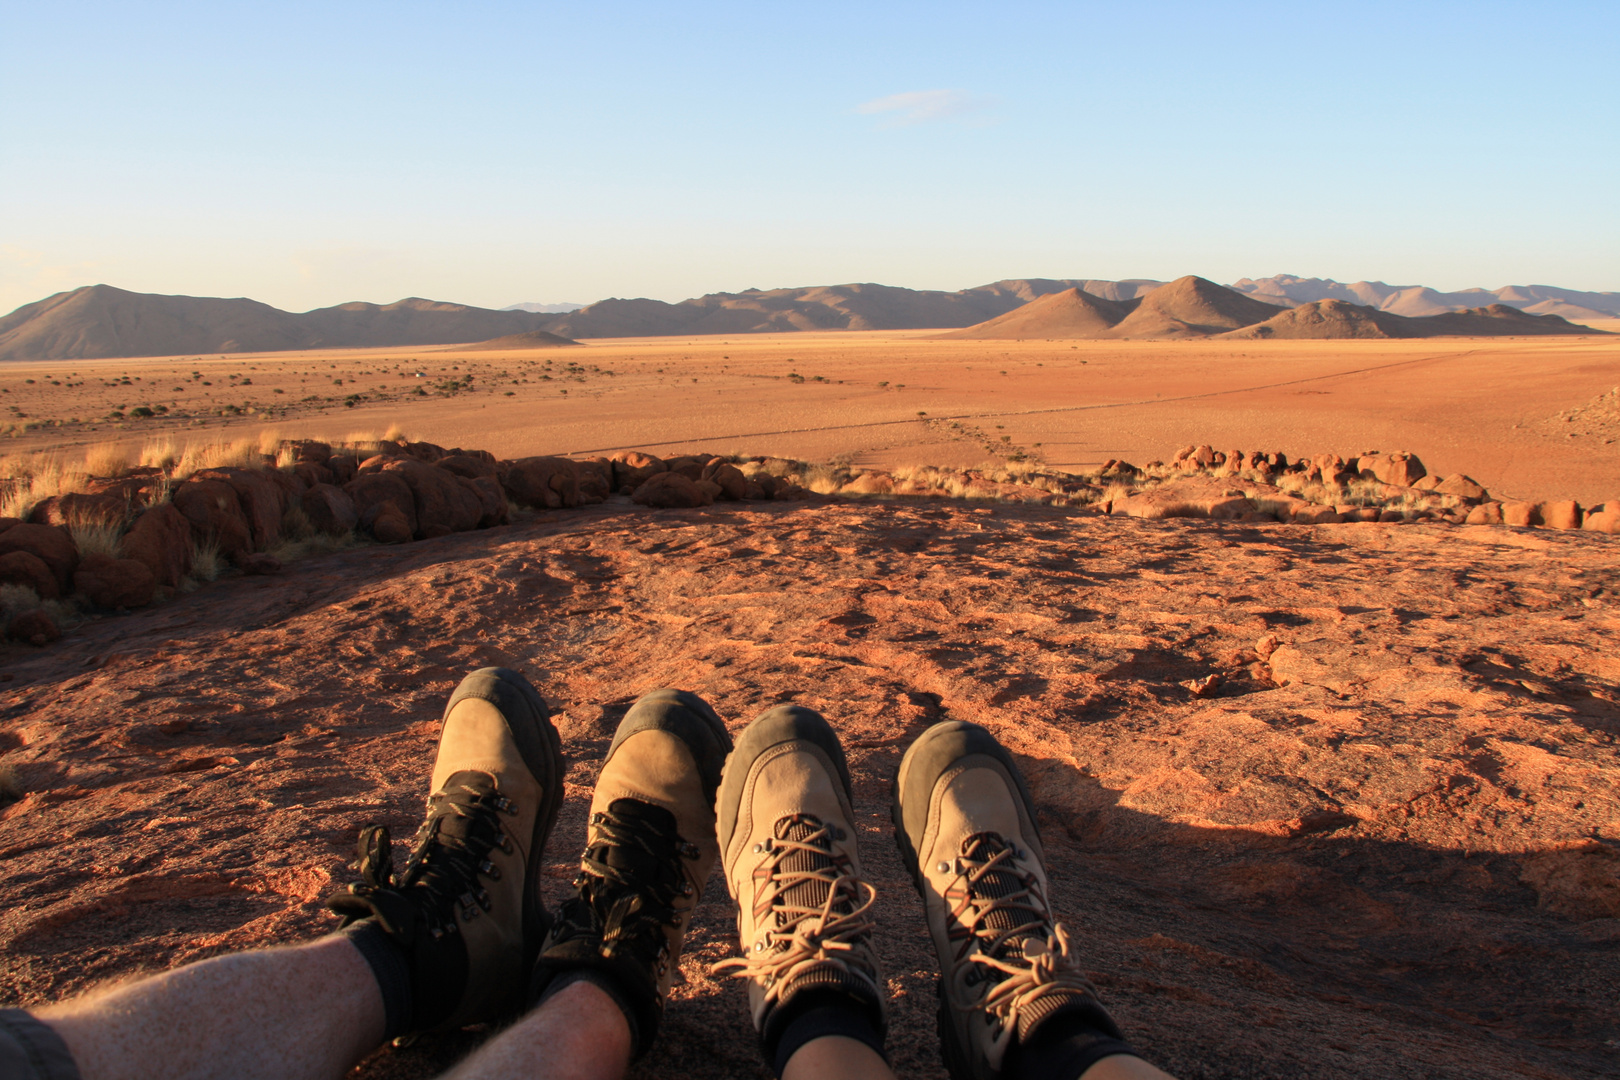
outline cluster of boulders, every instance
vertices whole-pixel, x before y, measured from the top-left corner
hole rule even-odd
[[[0,585],[26,585],[43,601],[74,597],[98,609],[131,609],[151,604],[162,589],[177,589],[194,570],[193,561],[203,550],[249,574],[275,573],[282,567],[270,552],[292,531],[306,530],[338,537],[361,531],[382,543],[402,543],[507,523],[510,505],[541,510],[593,505],[618,492],[649,508],[698,507],[722,500],[803,498],[807,494],[773,458],[741,463],[707,455],[662,459],[634,452],[586,460],[542,456],[506,461],[480,450],[448,449],[425,442],[382,443],[376,453],[361,455],[314,441],[286,443],[294,464],[279,469],[272,454],[257,468],[236,466],[204,469],[177,483],[158,468],[142,467],[116,478],[92,478],[86,491],[49,497],[34,506],[27,521],[0,517]],[[43,643],[59,635],[49,614],[37,608],[16,614],[7,630],[14,639]],[[105,551],[80,551],[74,533],[93,533]]]
[[[637,452],[625,452],[609,458],[598,457],[576,463],[583,473],[589,473],[592,491],[627,493],[636,504],[659,508],[698,507],[720,501],[792,500],[805,498],[809,493],[796,482],[798,463],[776,458],[758,458],[738,463],[722,457],[691,455],[663,459]]]
[[[249,574],[275,573],[281,565],[271,553],[285,539],[318,532],[339,538],[361,532],[382,543],[402,543],[507,523],[511,506],[545,511],[599,503],[615,493],[651,508],[695,508],[721,501],[805,499],[804,463],[778,458],[732,459],[703,455],[662,458],[633,451],[582,460],[545,456],[500,461],[486,451],[449,449],[425,442],[386,442],[365,455],[314,441],[297,441],[255,467],[206,468],[179,481],[150,466],[88,482],[88,490],[49,497],[34,506],[27,521],[0,517],[0,585],[26,586],[43,602],[70,598],[100,609],[137,609],[186,581],[197,558],[222,560]],[[1573,501],[1531,503],[1495,500],[1468,476],[1431,477],[1415,454],[1370,452],[1347,459],[1332,454],[1291,461],[1284,453],[1221,452],[1205,445],[1181,450],[1169,466],[1155,461],[1142,468],[1115,459],[1085,478],[1056,472],[995,478],[978,471],[922,470],[928,475],[901,478],[879,471],[826,470],[816,489],[852,496],[953,496],[1080,506],[1143,518],[1189,517],[1305,523],[1427,520],[1620,532],[1620,501],[1584,509]],[[11,638],[43,644],[60,633],[48,612],[35,607],[14,615],[6,630]],[[1330,493],[1354,482],[1360,502],[1329,506],[1300,496],[1313,483]]]
[[[1169,464],[1173,470],[1216,479],[1241,476],[1253,481],[1245,490],[1195,491],[1175,483],[1129,496],[1113,505],[1112,510],[1147,517],[1190,516],[1281,520],[1308,523],[1431,520],[1470,524],[1501,524],[1620,533],[1620,500],[1585,508],[1573,500],[1535,502],[1494,500],[1483,486],[1464,474],[1431,476],[1415,453],[1369,451],[1349,459],[1331,453],[1291,460],[1283,453],[1218,451],[1207,445],[1182,447]],[[1327,506],[1309,502],[1273,485],[1287,475],[1312,483],[1342,487],[1360,482],[1362,497],[1376,499],[1382,506],[1349,503]],[[1182,492],[1187,513],[1167,513]],[[1398,510],[1386,504],[1404,503]]]

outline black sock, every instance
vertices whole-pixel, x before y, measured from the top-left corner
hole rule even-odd
[[[409,1032],[413,1013],[413,992],[410,967],[404,950],[370,917],[345,926],[339,933],[350,941],[368,963],[377,982],[385,1008],[385,1042]]]
[[[781,1077],[789,1060],[803,1046],[816,1039],[831,1036],[842,1036],[865,1044],[886,1061],[883,1036],[874,1022],[869,1008],[842,992],[813,991],[799,995],[789,1006],[794,1010],[781,1028],[773,1049],[768,1048],[775,1075]]]
[[[649,1048],[641,1045],[637,1012],[614,978],[606,972],[592,968],[578,968],[560,973],[542,988],[535,1000],[534,1008],[538,1008],[567,986],[580,982],[586,982],[595,986],[611,998],[625,1018],[629,1030],[632,1061],[636,1060]]]
[[[1040,1026],[1026,1044],[1016,1044],[1010,1050],[1002,1072],[1010,1080],[1077,1080],[1084,1072],[1103,1058],[1119,1055],[1140,1056],[1129,1044],[1113,1034],[1085,1025],[1080,1018],[1057,1014]]]

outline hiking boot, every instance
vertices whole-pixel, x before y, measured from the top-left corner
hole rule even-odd
[[[1067,932],[1052,916],[1033,803],[1012,757],[984,727],[948,720],[926,730],[905,754],[896,779],[892,809],[898,845],[922,897],[941,968],[939,1027],[946,1066],[954,1080],[993,1080],[1000,1075],[1009,1052],[1028,1043],[1038,1027],[1060,1013],[1113,1040],[1120,1037],[1073,956]]]
[[[872,925],[868,914],[876,891],[860,877],[848,767],[838,737],[818,713],[798,706],[779,706],[758,717],[742,734],[726,768],[719,799],[719,837],[725,880],[736,906],[742,957],[721,962],[713,968],[747,980],[751,1012],[767,1061],[775,1062],[778,1042],[792,1019],[814,1006],[831,1003],[850,1005],[866,1015],[880,1040],[885,1026],[884,995],[878,961],[870,940]]]
[[[424,820],[402,871],[395,872],[388,828],[375,825],[362,829],[359,848],[360,882],[329,898],[328,907],[344,916],[344,927],[368,917],[401,948],[411,975],[410,1033],[495,1020],[521,1009],[526,975],[547,929],[547,918],[539,892],[539,865],[561,801],[563,765],[558,736],[542,698],[520,673],[502,668],[483,668],[466,677],[452,694],[445,711]]]
[[[574,896],[563,903],[535,968],[530,998],[537,1001],[564,976],[585,971],[617,1000],[631,1027],[632,1059],[642,1056],[654,1041],[667,994],[678,968],[684,933],[716,859],[714,802],[731,739],[719,717],[705,701],[689,692],[661,688],[640,698],[622,720],[602,767],[591,803],[587,836]]]

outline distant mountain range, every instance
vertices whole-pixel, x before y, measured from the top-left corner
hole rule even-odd
[[[1328,279],[1280,275],[1262,279],[1243,279],[1231,285],[1233,289],[1284,307],[1324,300],[1338,300],[1408,317],[1430,316],[1499,303],[1535,314],[1554,314],[1570,320],[1620,318],[1620,292],[1586,292],[1541,285],[1511,286],[1490,290],[1476,288],[1455,292],[1442,292],[1421,286],[1393,286],[1380,282],[1341,283]]]
[[[251,300],[139,294],[99,284],[57,294],[0,317],[0,361],[277,351],[320,348],[395,347],[461,344],[542,331],[567,339],[835,330],[970,329],[973,337],[1151,337],[1206,336],[1274,322],[1278,309],[1331,302],[1389,316],[1423,318],[1494,306],[1563,319],[1515,324],[1496,317],[1414,327],[1348,314],[1337,307],[1311,309],[1321,316],[1272,326],[1272,336],[1426,336],[1430,333],[1550,333],[1558,320],[1620,317],[1620,294],[1534,286],[1444,293],[1425,287],[1280,276],[1242,280],[1227,288],[1192,276],[1169,283],[1144,279],[1011,279],[953,292],[858,284],[708,294],[673,304],[649,299],[609,299],[588,305],[518,305],[501,311],[413,298],[386,305],[355,302],[296,314]],[[1061,315],[1039,310],[1018,314],[1027,303],[1060,294]],[[986,329],[984,325],[1011,314],[1012,321]],[[1461,325],[1488,329],[1435,329]]]
[[[1338,299],[1319,300],[1284,308],[1195,276],[1187,276],[1126,300],[1107,299],[1077,287],[1041,296],[1014,310],[971,327],[946,333],[942,337],[964,339],[1070,339],[1083,338],[1160,339],[1221,337],[1255,339],[1408,338],[1447,336],[1485,336],[1578,334],[1594,332],[1554,314],[1533,314],[1501,303],[1413,318]]]

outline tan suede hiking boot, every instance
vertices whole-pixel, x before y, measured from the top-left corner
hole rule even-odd
[[[604,762],[591,803],[586,845],[574,897],[564,902],[536,966],[531,996],[538,1000],[557,979],[581,971],[595,973],[618,1000],[632,1028],[633,1057],[641,1057],[654,1041],[666,997],[677,971],[685,930],[716,859],[714,800],[731,740],[721,719],[700,696],[664,688],[642,696],[623,718]]]
[[[892,811],[898,845],[922,897],[941,967],[940,1031],[945,1063],[954,1080],[995,1080],[1010,1051],[1060,1011],[1113,1041],[1120,1033],[1102,1009],[1070,949],[1068,934],[1052,915],[1032,799],[1011,756],[984,727],[949,720],[924,731],[904,756],[895,784]]]
[[[522,1009],[527,972],[546,932],[548,919],[538,889],[540,861],[561,802],[563,765],[558,736],[541,696],[519,672],[487,667],[464,678],[447,703],[431,780],[426,816],[404,868],[396,876],[387,827],[369,826],[361,832],[359,863],[362,881],[333,896],[327,905],[345,917],[344,926],[369,917],[401,950],[408,968],[411,993],[409,1032],[495,1020]]]
[[[806,708],[782,705],[758,717],[741,736],[727,764],[718,805],[723,873],[735,905],[742,958],[722,962],[713,969],[747,979],[752,1017],[769,1061],[775,1061],[777,1041],[800,1008],[831,993],[866,1013],[880,1039],[885,1026],[885,997],[868,914],[876,892],[861,878],[847,764],[836,735],[820,715]]]

